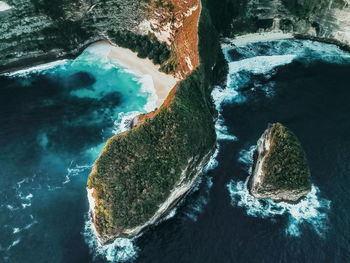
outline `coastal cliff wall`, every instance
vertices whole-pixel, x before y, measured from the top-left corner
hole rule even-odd
[[[248,33],[261,32],[281,31],[294,34],[298,37],[311,38],[322,41],[334,43],[346,47],[350,47],[350,2],[347,0],[284,0],[241,0],[237,1],[231,0],[218,3],[214,0],[209,0],[209,4],[214,23],[217,29],[221,32],[223,36],[231,37]]]
[[[135,31],[137,26],[146,15],[144,9],[145,1],[121,0],[106,0],[106,1],[94,0],[5,0],[11,8],[4,11],[0,11],[0,72],[8,70],[14,67],[33,64],[64,57],[70,55],[74,56],[79,54],[85,47],[96,40],[106,39],[108,29],[119,29]]]

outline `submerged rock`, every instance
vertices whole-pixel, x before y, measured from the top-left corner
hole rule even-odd
[[[257,148],[254,153],[252,174],[249,183],[249,190],[252,195],[258,198],[270,198],[277,201],[297,202],[311,191],[311,178],[306,156],[299,141],[294,133],[279,123],[269,125],[257,143]]]

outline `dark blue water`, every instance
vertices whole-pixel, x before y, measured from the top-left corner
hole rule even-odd
[[[226,89],[216,88],[212,93],[221,116],[217,124],[218,152],[194,191],[177,208],[170,217],[134,240],[120,239],[110,246],[101,247],[96,243],[89,218],[85,186],[91,163],[106,139],[114,131],[120,131],[120,123],[114,124],[120,112],[141,111],[146,103],[147,96],[135,101],[135,108],[127,109],[125,86],[104,90],[102,80],[120,71],[112,67],[114,72],[96,71],[85,67],[74,70],[67,66],[63,74],[62,69],[28,76],[1,77],[0,82],[1,150],[0,159],[1,210],[0,261],[9,262],[97,262],[120,261],[147,262],[350,262],[350,203],[349,199],[350,179],[350,56],[333,46],[305,41],[284,41],[250,44],[240,48],[224,47],[224,52],[230,64],[230,73]],[[254,146],[269,122],[281,122],[294,131],[299,138],[308,156],[313,182],[312,192],[298,205],[276,204],[268,200],[257,200],[248,195],[245,183],[249,173]],[[135,93],[141,87],[135,84]]]
[[[94,161],[98,156],[108,138],[124,129],[124,121],[128,116],[143,112],[152,104],[151,95],[146,92],[144,77],[133,74],[125,68],[107,59],[109,49],[105,47],[91,47],[76,59],[47,64],[38,69],[17,72],[11,76],[0,76],[0,143],[1,147],[0,158],[0,262],[91,262],[92,254],[83,234],[88,216],[88,204],[86,196],[86,182]]]

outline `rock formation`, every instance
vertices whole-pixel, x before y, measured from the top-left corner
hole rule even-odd
[[[311,178],[306,156],[298,139],[290,130],[278,122],[269,126],[258,141],[256,149],[254,153],[253,162],[252,174],[249,181],[249,189],[251,194],[258,198],[269,198],[278,201],[296,202],[308,194],[311,190]]]

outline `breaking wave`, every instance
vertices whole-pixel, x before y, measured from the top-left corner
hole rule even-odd
[[[31,67],[8,73],[3,73],[2,75],[11,77],[15,77],[25,76],[29,74],[37,73],[51,69],[61,66],[65,65],[66,64],[68,60],[66,59],[62,59],[64,60],[59,60]]]
[[[145,106],[144,105],[144,109],[146,112],[150,112],[156,109],[156,103],[158,99],[158,97],[155,90],[153,80],[151,75],[141,75],[139,80],[137,82],[141,84],[141,92],[148,94],[147,102]]]
[[[122,112],[118,113],[117,119],[114,121],[113,134],[118,134],[126,131],[130,129],[131,123],[134,117],[135,117],[142,113],[138,111],[133,111],[129,112]]]
[[[98,240],[96,231],[89,212],[89,213],[85,215],[86,220],[84,230],[84,238],[95,258],[100,257],[106,258],[105,259],[110,262],[125,262],[130,261],[136,258],[138,249],[134,243],[134,239],[121,238],[117,238],[113,243],[106,245],[101,245]]]
[[[249,43],[232,49],[232,46],[223,45],[223,49],[228,60],[230,61],[234,60],[247,59],[259,56],[273,56],[294,55],[298,58],[308,63],[316,60],[320,60],[336,63],[349,63],[350,54],[342,50],[338,46],[309,40],[277,40],[275,41],[260,42],[254,43]]]
[[[291,204],[284,202],[277,203],[270,199],[259,199],[254,197],[250,194],[247,186],[248,182],[248,177],[245,182],[232,180],[226,185],[230,195],[232,206],[235,206],[244,208],[247,215],[264,218],[273,218],[280,215],[287,215],[289,220],[288,224],[285,229],[285,234],[293,236],[301,236],[301,226],[305,223],[311,226],[318,235],[323,236],[328,227],[328,218],[327,213],[330,209],[331,202],[328,200],[320,197],[320,192],[319,188],[313,185],[310,193],[302,200],[296,204]]]

